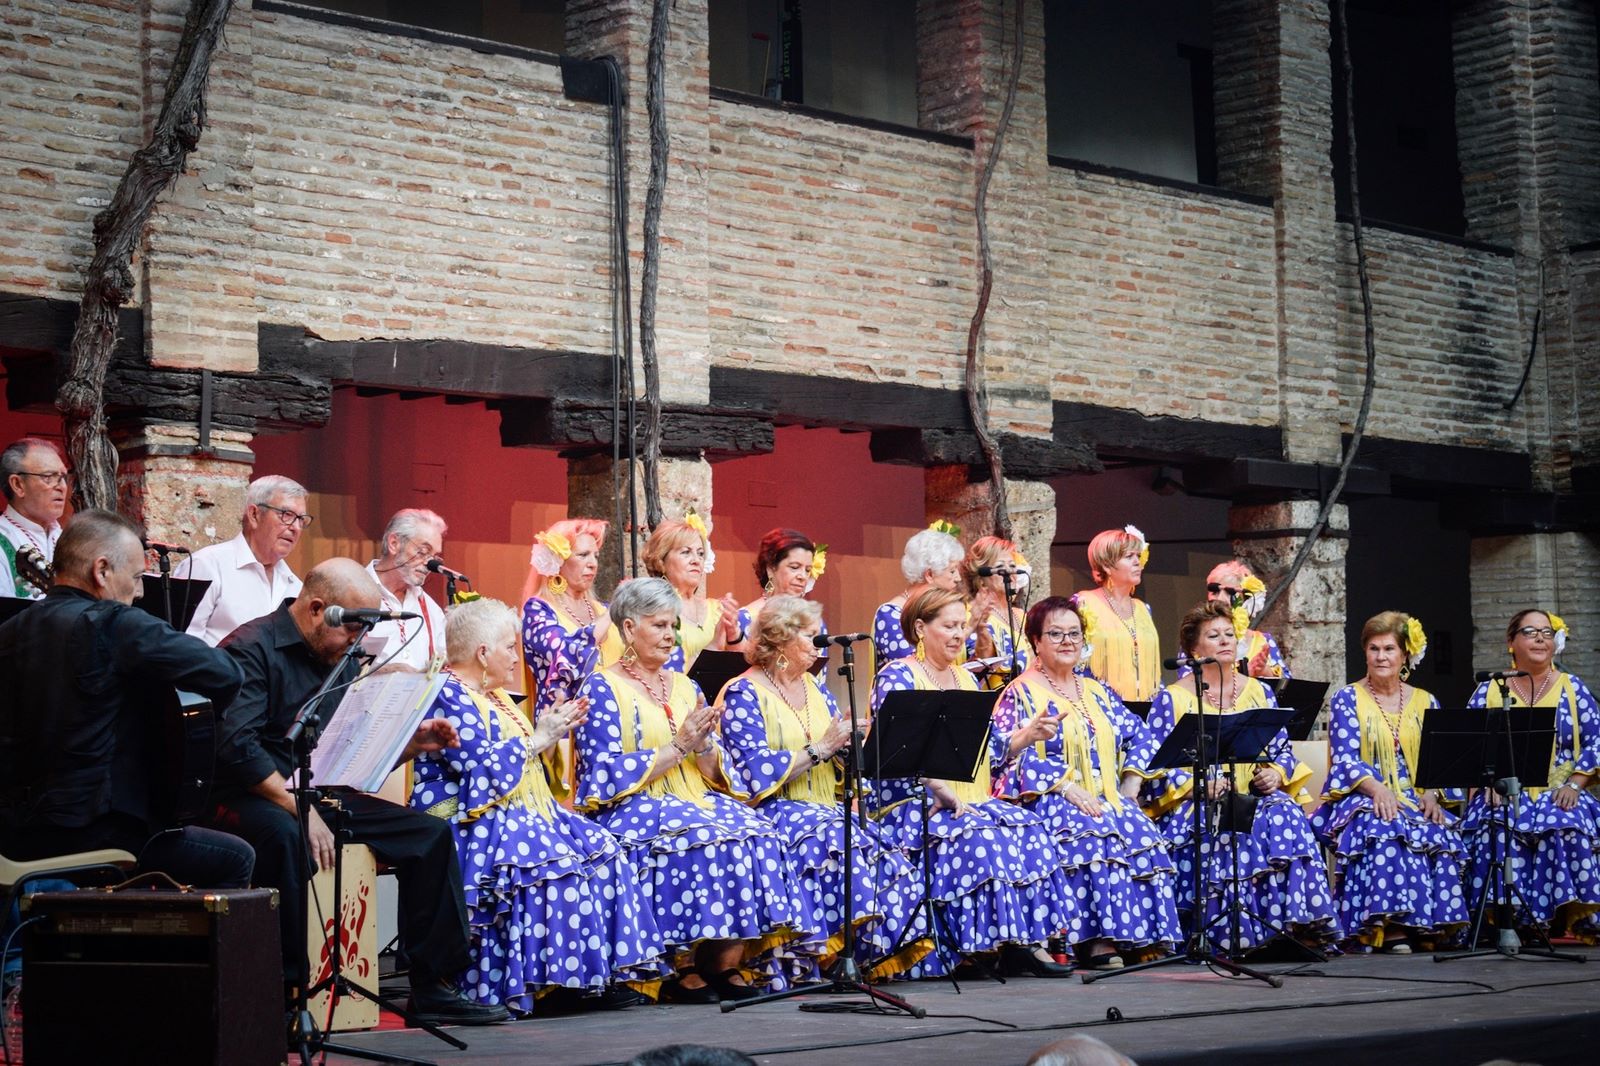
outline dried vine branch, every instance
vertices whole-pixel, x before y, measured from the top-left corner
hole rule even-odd
[[[165,100],[149,142],[133,155],[107,207],[94,217],[94,253],[86,275],[66,373],[55,402],[64,419],[68,453],[77,478],[76,508],[115,508],[117,500],[116,481],[117,456],[107,434],[104,406],[104,381],[117,341],[118,310],[133,296],[135,284],[130,262],[158,198],[182,171],[187,158],[199,142],[205,119],[204,90],[215,50],[233,6],[233,0],[193,0],[165,87]]]
[[[666,125],[664,71],[670,0],[654,0],[647,54],[647,107],[650,147],[650,166],[643,223],[643,257],[639,319],[639,343],[645,379],[645,442],[643,463],[646,522],[653,529],[663,520],[659,483],[662,431],[662,407],[659,364],[656,346],[655,320],[660,264],[660,222],[668,171],[669,139]]]
[[[999,160],[1005,136],[1010,124],[1018,89],[1023,52],[1023,0],[1016,0],[1013,13],[1013,40],[1005,101],[977,187],[974,210],[979,241],[981,272],[977,305],[969,325],[965,359],[964,390],[968,410],[979,445],[988,467],[992,485],[993,528],[996,535],[1009,539],[1013,536],[1009,514],[1002,459],[998,443],[990,427],[986,385],[979,359],[981,334],[993,286],[992,256],[987,223],[987,199],[990,182]]]

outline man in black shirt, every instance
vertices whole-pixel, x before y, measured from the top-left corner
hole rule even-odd
[[[257,851],[256,883],[280,889],[286,982],[294,985],[308,980],[299,946],[305,939],[308,869],[290,780],[297,760],[286,734],[302,705],[313,695],[348,647],[363,636],[360,626],[329,626],[324,611],[330,604],[352,609],[380,607],[380,589],[358,562],[335,557],[311,569],[296,600],[233,631],[220,645],[243,668],[244,686],[219,726],[216,824],[249,840]],[[472,1003],[461,997],[450,980],[470,963],[467,921],[460,872],[450,823],[365,794],[337,788],[329,791],[343,809],[352,840],[368,845],[381,861],[395,868],[400,882],[400,924],[410,958],[413,1012],[423,1020],[437,1024],[493,1024],[509,1017],[503,1007]],[[423,721],[400,759],[402,764],[422,751],[435,751],[457,742],[453,726],[442,718]],[[334,858],[333,838],[322,816],[313,808],[308,828],[311,855],[318,868],[330,867]],[[330,721],[357,667],[349,662],[318,710],[322,722]]]
[[[144,556],[138,529],[126,519],[104,510],[78,512],[56,546],[54,583],[43,599],[0,626],[0,681],[8,690],[0,715],[0,853],[20,861],[106,848],[136,853],[141,870],[160,870],[180,881],[211,887],[244,887],[249,881],[254,854],[244,840],[206,828],[170,828],[151,800],[161,734],[160,697],[179,687],[208,697],[219,711],[239,692],[242,671],[226,656],[131,604],[141,594]]]

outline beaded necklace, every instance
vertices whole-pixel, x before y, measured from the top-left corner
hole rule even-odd
[[[675,716],[670,705],[671,683],[670,676],[664,677],[663,695],[658,696],[644,677],[631,663],[625,661],[620,664],[623,671],[644,690],[648,697],[662,709],[668,722],[670,735],[675,738],[677,731]]]
[[[763,671],[778,696],[800,723],[808,744],[814,740],[810,714],[811,694],[810,687],[805,685],[802,678],[803,695],[799,706],[792,702],[771,669]]]

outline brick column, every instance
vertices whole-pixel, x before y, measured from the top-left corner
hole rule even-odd
[[[1345,625],[1347,611],[1345,569],[1349,530],[1347,507],[1341,503],[1334,508],[1329,524],[1293,584],[1260,625],[1276,637],[1296,676],[1342,684],[1346,672]],[[1315,500],[1298,500],[1279,503],[1235,505],[1229,510],[1229,534],[1235,554],[1246,561],[1270,587],[1288,570],[1321,506]]]
[[[197,428],[154,424],[119,437],[117,443],[123,457],[118,469],[118,510],[144,527],[148,537],[185,545],[194,549],[231,539],[239,532],[247,485],[252,476],[248,434],[213,430],[210,455],[192,454],[198,442]]]
[[[1341,414],[1338,390],[1339,355],[1336,334],[1339,240],[1331,166],[1332,74],[1328,61],[1329,15],[1326,0],[1218,0],[1213,5],[1215,112],[1219,176],[1222,186],[1273,198],[1275,210],[1280,418],[1286,459],[1307,462],[1336,462],[1341,450]]]
[[[670,141],[667,184],[660,227],[662,255],[656,314],[656,342],[664,401],[703,404],[709,400],[708,234],[709,78],[707,0],[676,0],[671,4],[665,65],[666,121]],[[630,217],[628,222],[633,271],[634,319],[637,323],[643,241],[642,229],[650,163],[646,73],[651,7],[649,0],[568,0],[566,7],[566,42],[569,53],[582,58],[615,57],[621,66],[628,96],[626,118]]]
[[[1033,568],[1029,600],[1034,603],[1051,594],[1050,549],[1056,533],[1056,501],[1054,489],[1046,482],[1007,478],[1006,483],[1008,510],[1013,526],[1014,540]],[[967,545],[992,531],[990,522],[994,500],[989,480],[971,481],[967,465],[928,467],[925,472],[925,507],[928,520],[949,519],[962,528],[962,542]]]
[[[1600,587],[1600,537],[1593,533],[1568,533],[1474,538],[1471,548],[1471,582],[1474,629],[1473,662],[1474,669],[1496,669],[1508,663],[1504,631],[1513,613],[1532,606],[1559,614],[1570,626],[1568,645],[1560,660],[1566,668],[1588,679],[1600,675],[1600,602],[1594,594]]]
[[[659,485],[663,510],[666,518],[679,519],[690,509],[703,516],[712,514],[712,465],[703,458],[663,458],[659,468]],[[572,517],[593,517],[613,521],[617,496],[613,473],[614,465],[609,454],[569,459],[567,514]],[[628,528],[621,524],[614,524],[608,536],[608,543],[596,584],[598,588],[609,589],[631,571]],[[640,546],[648,534],[642,486],[634,498],[640,525]],[[627,492],[625,463],[620,480],[623,494]]]

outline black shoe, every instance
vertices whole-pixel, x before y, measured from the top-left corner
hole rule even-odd
[[[502,1005],[474,1003],[466,999],[456,989],[434,984],[423,987],[414,986],[407,1007],[407,1017],[433,1025],[493,1025],[509,1020],[509,1011]]]
[[[730,968],[707,979],[710,986],[714,988],[721,999],[732,1000],[746,1000],[761,995],[759,990],[747,984],[734,984],[731,978],[741,973],[736,968]]]
[[[1030,947],[1013,944],[1008,944],[1001,947],[1000,960],[1007,975],[1027,975],[1052,978],[1069,976],[1074,971],[1071,966],[1038,958]]]
[[[582,1004],[585,1010],[619,1010],[651,1004],[652,1000],[644,994],[622,984],[608,985],[599,995],[585,997]]]
[[[680,975],[664,982],[661,987],[661,1002],[696,1005],[706,1005],[720,1003],[720,997],[709,981],[698,988],[690,988],[682,985],[682,977],[697,972],[690,968],[682,971]]]

